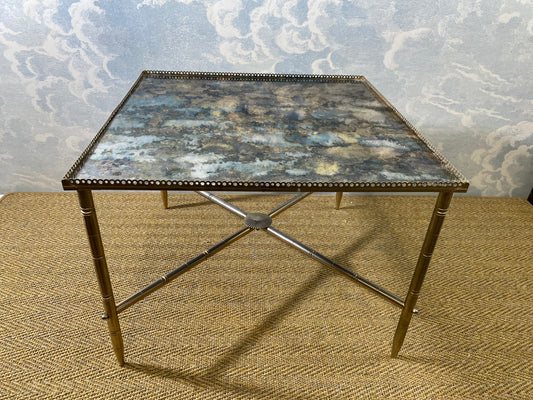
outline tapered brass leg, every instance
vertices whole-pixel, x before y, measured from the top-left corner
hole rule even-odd
[[[453,192],[441,192],[438,197],[418,260],[411,282],[405,302],[397,327],[393,341],[391,356],[396,358],[403,344],[420,291],[426,273],[448,208],[453,196]]]
[[[335,208],[337,211],[340,207],[341,201],[343,196],[343,192],[336,192],[336,204]]]
[[[168,208],[168,191],[166,190],[161,190],[161,196],[163,204],[163,208],[166,209]]]
[[[113,292],[106,261],[95,209],[91,190],[79,190],[78,196],[80,207],[85,224],[92,255],[97,278],[101,293],[103,302],[104,310],[103,318],[107,320],[108,327],[114,351],[118,361],[121,366],[124,364],[124,347]]]

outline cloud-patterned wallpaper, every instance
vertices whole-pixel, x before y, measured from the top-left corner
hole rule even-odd
[[[0,6],[0,193],[15,191],[59,191],[61,178],[102,125],[143,69],[174,70],[338,74],[364,74],[471,182],[470,195],[527,197],[533,185],[533,2],[529,0],[267,0],[100,0],[61,1],[57,0],[4,0]]]

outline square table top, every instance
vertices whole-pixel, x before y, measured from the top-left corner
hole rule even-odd
[[[467,191],[467,180],[362,76],[251,74],[144,71],[105,124],[62,181],[65,190],[95,189],[197,190],[228,191],[333,191],[351,192],[366,191],[414,192]]]

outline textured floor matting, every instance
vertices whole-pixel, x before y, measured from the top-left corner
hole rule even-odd
[[[253,232],[119,315],[125,343],[126,367],[117,366],[105,324],[101,319],[101,301],[77,199],[74,193],[14,193],[0,200],[0,398],[249,399],[340,399],[367,398],[418,399],[510,399],[533,398],[533,207],[523,199],[456,197],[452,203],[418,303],[421,312],[414,317],[398,359],[389,358],[392,339],[401,309],[263,232]],[[334,196],[315,194],[275,218],[272,226],[404,297],[435,201],[432,196],[344,196],[341,210],[334,210]],[[168,210],[163,210],[158,193],[95,193],[95,200],[116,299],[121,300],[242,227],[242,219],[197,195],[170,193]],[[267,212],[290,197],[267,195],[224,195],[226,199],[248,212]]]

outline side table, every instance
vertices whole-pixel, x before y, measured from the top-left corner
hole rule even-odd
[[[402,309],[393,341],[391,355],[396,358],[404,341],[443,221],[454,193],[467,191],[469,183],[363,76],[248,74],[144,71],[87,148],[62,180],[63,189],[77,191],[95,268],[112,343],[119,364],[124,365],[124,349],[118,314],[241,238],[256,230],[262,230],[391,301]],[[303,200],[314,192],[335,192],[338,209],[344,192],[433,192],[438,196],[406,297],[396,295],[274,228],[274,219],[285,210]],[[195,192],[243,219],[243,228],[117,304],[113,292],[92,194],[92,190],[156,190],[161,192],[164,208],[168,206],[168,191],[175,190]],[[267,214],[243,211],[213,193],[234,192],[294,192],[295,196]]]

